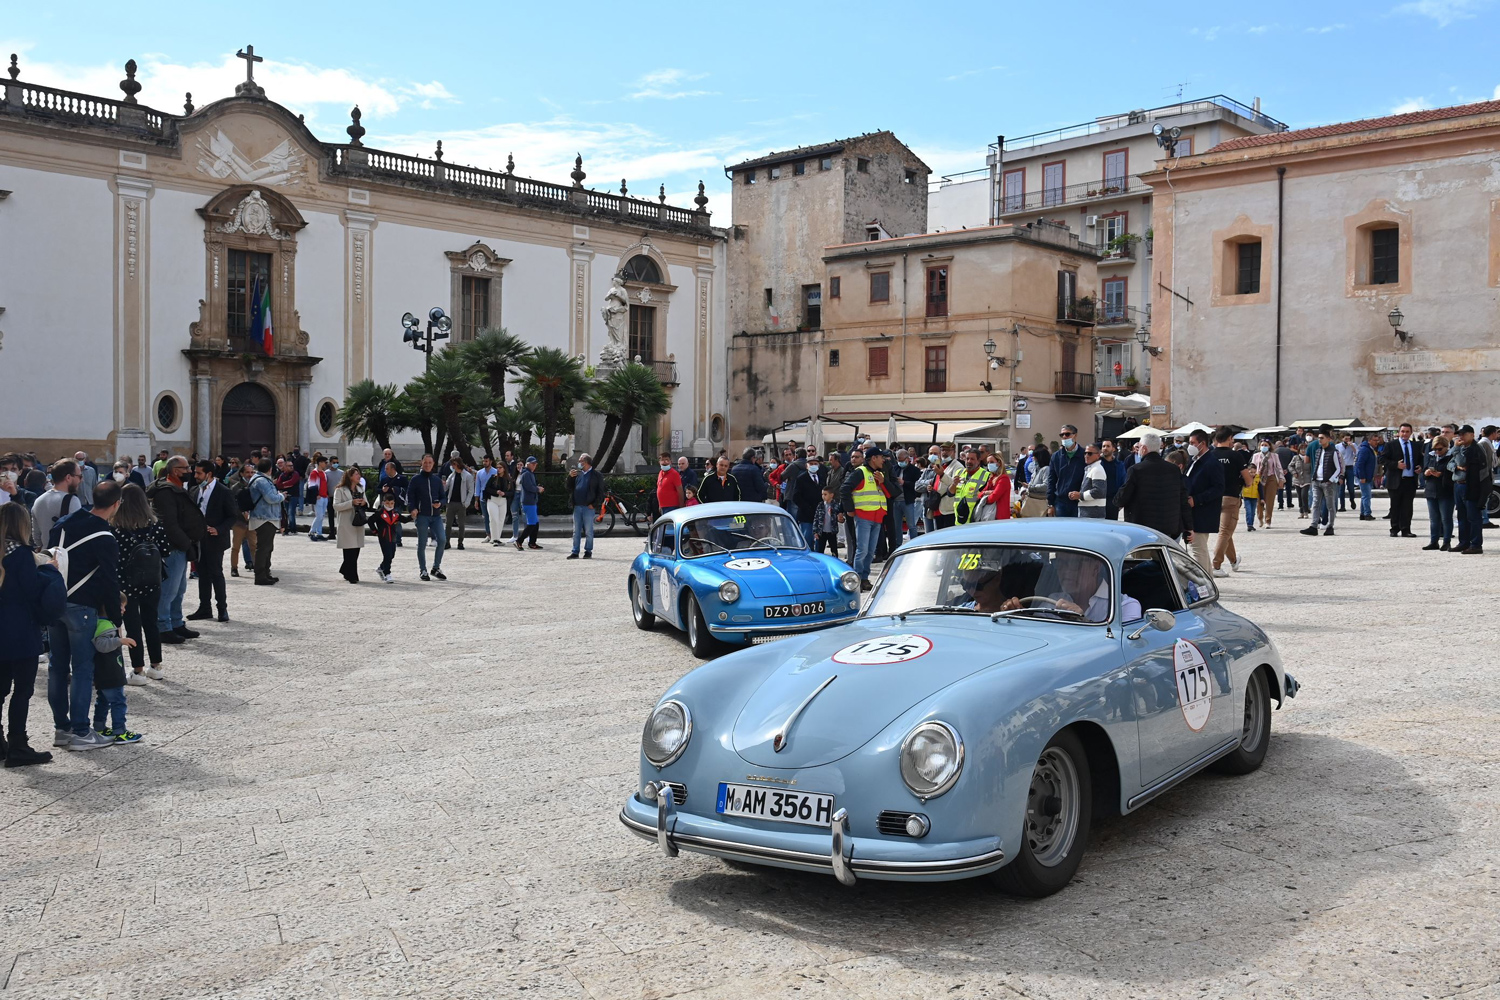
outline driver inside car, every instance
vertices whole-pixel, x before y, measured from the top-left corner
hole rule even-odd
[[[1002,585],[1003,567],[999,565],[983,565],[964,574],[962,585],[965,593],[970,599],[958,606],[988,614],[992,614],[1007,609],[1008,603],[1019,608],[1012,597],[1008,602]]]
[[[1055,571],[1059,590],[1048,595],[1048,602],[1053,602],[1058,610],[1080,614],[1089,622],[1101,623],[1110,620],[1111,587],[1105,572],[1106,564],[1100,559],[1063,552],[1055,561]],[[1142,617],[1140,602],[1126,594],[1122,599],[1122,620],[1131,621]],[[1006,599],[1000,610],[1015,610],[1026,606],[1018,597]]]

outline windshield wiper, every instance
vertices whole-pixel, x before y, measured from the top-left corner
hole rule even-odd
[[[1086,615],[1080,612],[1053,607],[1046,608],[1020,608],[992,613],[990,616],[993,621],[997,621],[1001,618],[1034,614],[1052,614],[1062,616],[1071,616],[1071,620],[1088,621]]]
[[[981,613],[972,608],[968,608],[952,605],[930,605],[909,609],[893,616],[904,621],[907,616],[920,613],[953,614],[976,614]]]

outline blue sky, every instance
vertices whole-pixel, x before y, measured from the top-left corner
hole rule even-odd
[[[674,203],[687,204],[699,178],[706,182],[719,223],[729,221],[724,164],[769,151],[890,128],[940,174],[981,167],[988,142],[1176,99],[1222,93],[1247,103],[1259,95],[1265,112],[1295,127],[1500,97],[1500,0],[1265,3],[1249,14],[1214,4],[777,3],[657,4],[418,4],[368,0],[358,5],[266,2],[232,5],[162,2],[130,7],[76,0],[67,4],[11,4],[0,30],[0,53],[19,52],[23,80],[116,97],[127,58],[140,62],[141,103],[175,112],[189,89],[199,104],[230,95],[245,66],[233,53],[248,42],[268,60],[256,70],[270,97],[299,112],[326,141],[342,141],[350,105],[363,108],[366,145],[427,155],[442,138],[447,160],[500,170],[510,152],[521,174],[565,183],[574,153],[583,153],[589,186],[615,190],[624,176],[633,194],[654,195],[662,183]]]

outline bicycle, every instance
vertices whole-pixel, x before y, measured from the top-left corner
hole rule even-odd
[[[612,534],[618,521],[623,520],[637,536],[643,535],[651,522],[649,490],[641,490],[636,493],[636,505],[634,509],[629,508],[617,493],[611,488],[606,487],[604,499],[595,520],[598,526],[598,533],[608,536]]]

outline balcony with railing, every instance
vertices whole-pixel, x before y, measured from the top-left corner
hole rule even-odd
[[[1090,297],[1076,298],[1071,298],[1059,295],[1057,303],[1057,322],[1080,326],[1094,326],[1096,321],[1096,301]]]
[[[1103,116],[1083,123],[1006,139],[1004,143],[1005,152],[1028,150],[1055,142],[1085,137],[1136,125],[1145,125],[1162,119],[1220,111],[1226,111],[1252,122],[1267,132],[1286,131],[1287,125],[1254,108],[1224,95],[1214,95],[1208,97],[1179,102],[1151,109],[1142,109],[1117,115]],[[999,152],[998,143],[988,146],[991,156]]]
[[[1096,380],[1094,374],[1083,372],[1062,371],[1055,373],[1053,394],[1058,397],[1066,398],[1093,399],[1096,392]]]
[[[1149,370],[1145,364],[1135,361],[1139,352],[1133,349],[1122,351],[1117,347],[1112,354],[1106,346],[1101,346],[1096,356],[1097,386],[1099,391],[1121,394],[1143,391],[1142,385],[1149,387]]]
[[[1112,240],[1101,244],[1098,249],[1102,256],[1098,266],[1125,263],[1134,263],[1137,258],[1139,239],[1132,238],[1118,242]]]
[[[1104,179],[1063,186],[1043,187],[1035,190],[1005,193],[1001,196],[1000,213],[1002,217],[1013,214],[1043,210],[1126,196],[1149,194],[1150,190],[1135,174],[1122,177]]]
[[[660,361],[641,361],[647,366],[653,368],[662,385],[668,387],[674,387],[680,384],[675,360],[669,360]]]
[[[1116,326],[1134,326],[1134,321],[1127,306],[1117,302],[1110,302],[1106,301],[1095,308],[1095,326],[1102,328]]]

